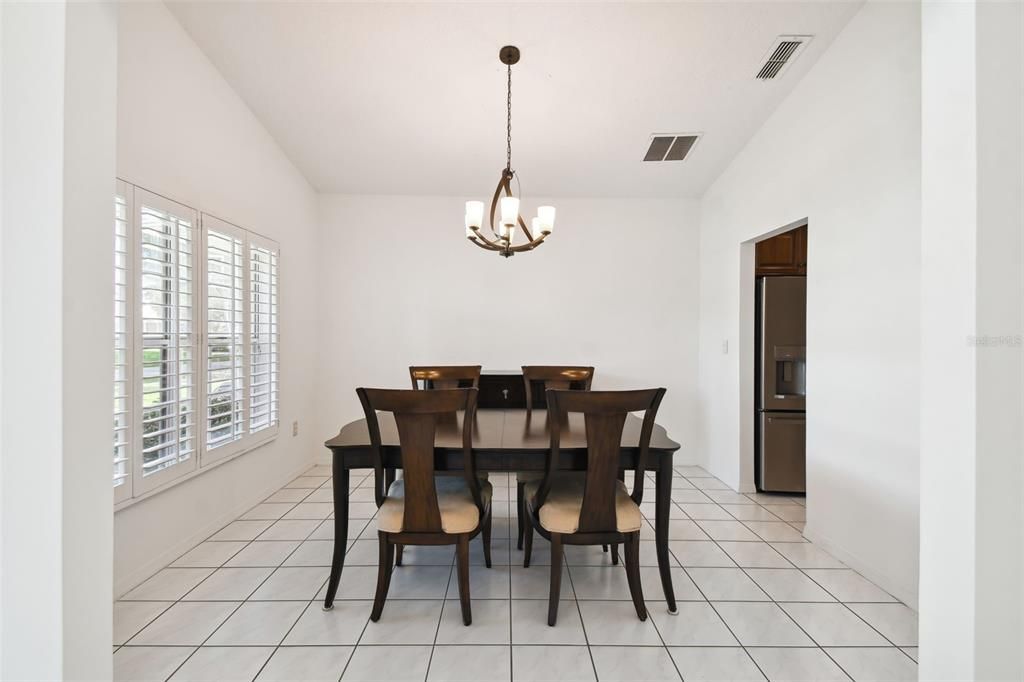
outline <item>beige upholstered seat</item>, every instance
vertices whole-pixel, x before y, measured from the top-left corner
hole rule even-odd
[[[583,474],[565,474],[553,477],[550,491],[539,513],[539,520],[544,529],[550,532],[570,534],[577,532],[583,503],[585,480]],[[628,493],[623,482],[616,481],[616,519],[618,532],[627,533],[639,531],[642,524],[641,512]],[[539,487],[540,481],[526,483],[525,492],[527,499],[531,499]]]
[[[446,534],[472,533],[479,525],[479,512],[464,478],[460,476],[435,476],[435,481],[442,528]],[[391,484],[384,502],[378,510],[378,530],[390,533],[399,533],[403,531],[405,481],[399,478]],[[484,505],[487,505],[492,495],[492,487],[489,482],[481,481],[480,487]]]

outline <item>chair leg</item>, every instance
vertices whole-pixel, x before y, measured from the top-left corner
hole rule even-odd
[[[625,565],[630,592],[638,618],[644,622],[647,618],[647,612],[643,596],[641,580],[639,570],[639,533],[630,533],[625,540]]]
[[[525,529],[524,550],[524,559],[523,564],[524,568],[528,568],[531,560],[533,539],[534,532],[532,526],[532,519],[528,510],[524,508],[524,512],[523,516]]]
[[[524,531],[525,525],[524,517],[525,513],[524,500],[524,494],[525,484],[521,482],[517,482],[517,510],[518,536],[517,549],[522,550],[524,542]]]
[[[610,552],[609,551],[609,546],[606,544],[605,544],[601,546],[604,553]]]
[[[611,545],[611,559],[613,565],[619,565],[619,547],[617,543]]]
[[[394,546],[389,540],[386,533],[378,531],[379,547],[378,578],[376,592],[370,618],[373,622],[377,622],[381,616],[388,591],[393,568],[393,562]]]
[[[488,511],[482,532],[483,551],[485,560],[485,564],[487,568],[492,568],[491,551],[492,517],[490,511]]]
[[[395,566],[402,566],[403,556],[403,545],[395,545]]]
[[[548,622],[549,626],[554,626],[557,621],[557,615],[560,596],[560,588],[562,556],[562,542],[561,535],[557,533],[551,533],[551,568]]]
[[[460,535],[457,544],[457,565],[459,592],[464,625],[469,626],[472,621],[470,595],[469,570],[469,552],[468,535]]]

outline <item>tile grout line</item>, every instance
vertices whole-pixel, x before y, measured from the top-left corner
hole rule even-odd
[[[130,641],[140,634],[143,630],[153,623],[158,618],[176,605],[183,602],[185,598],[201,585],[204,583],[221,568],[224,568],[226,563],[239,553],[244,550],[253,543],[256,542],[259,535],[257,535],[256,538],[246,541],[244,546],[223,562],[220,567],[215,567],[205,578],[188,590],[180,597],[172,602],[170,606],[169,606],[145,625],[134,633],[126,642],[118,647],[118,650],[128,645]],[[211,633],[176,667],[166,679],[170,679],[175,674],[187,663],[220,628],[225,623],[246,603],[248,602],[248,597],[255,593],[276,571],[280,566],[274,568],[249,594],[246,598],[240,601],[236,607],[221,623],[217,625]],[[214,533],[209,537],[212,537],[240,519],[237,519],[229,523]],[[229,602],[234,600],[203,600],[208,603],[220,601]],[[187,551],[185,554],[187,554],[195,549],[195,546]],[[208,537],[207,539],[200,543],[199,544],[210,541]],[[301,542],[294,548],[297,549],[301,546]],[[170,563],[168,566],[160,570],[165,570],[170,567]],[[292,556],[290,552],[288,556]],[[176,561],[182,557],[180,557],[174,561]],[[204,603],[202,602],[194,602],[197,603]],[[191,645],[183,645],[186,646],[193,646]],[[266,529],[260,533],[265,532]]]
[[[573,600],[575,604],[580,618],[581,626],[588,654],[589,655],[595,680],[600,680],[592,650],[586,630],[586,626],[573,580],[571,570],[569,572],[563,546],[563,569],[569,577],[569,583],[573,593]],[[550,595],[548,600],[550,603]],[[560,594],[559,599],[562,599]]]
[[[779,647],[777,648],[816,648],[820,650],[846,674],[845,669],[826,651],[824,646],[818,644],[807,632],[781,605],[792,603],[838,603],[843,605],[846,609],[880,636],[880,637],[891,645],[885,648],[897,648],[916,665],[916,661],[901,647],[891,643],[894,642],[884,635],[874,626],[858,613],[851,608],[849,604],[868,604],[873,603],[898,605],[903,603],[898,601],[872,602],[844,602],[836,598],[834,594],[827,588],[807,573],[807,569],[793,564],[786,556],[781,554],[778,549],[773,546],[771,541],[759,536],[758,541],[748,541],[752,544],[771,547],[773,551],[781,557],[784,562],[793,568],[773,567],[761,567],[770,570],[784,570],[788,571],[795,570],[801,575],[806,578],[835,600],[834,602],[819,602],[791,601],[780,602],[776,601],[751,575],[749,569],[757,568],[750,566],[741,566],[739,561],[734,560],[730,554],[724,550],[720,543],[725,541],[717,539],[709,534],[707,530],[700,524],[700,520],[695,519],[686,512],[678,501],[673,498],[669,501],[683,513],[683,518],[695,524],[705,536],[707,541],[714,543],[716,548],[727,556],[734,565],[720,568],[738,568],[741,574],[756,585],[759,590],[765,593],[768,598],[767,602],[762,600],[723,600],[734,603],[771,603],[784,612],[787,616],[808,639],[815,644],[813,647]],[[201,585],[208,581],[212,575],[221,569],[226,567],[226,563],[250,546],[254,543],[260,541],[260,537],[267,532],[279,521],[286,520],[282,517],[290,512],[303,502],[301,500],[293,503],[286,502],[273,504],[291,504],[290,508],[280,517],[276,519],[265,519],[272,522],[269,526],[261,531],[256,537],[244,542],[240,548],[218,566],[212,567],[212,572],[178,598],[169,602],[169,606],[163,610],[150,620],[135,631],[135,633],[128,638],[128,642],[118,645],[114,645],[114,654],[122,648],[132,646],[128,643],[135,637],[171,608],[177,604],[182,602],[186,596],[192,593]],[[331,519],[309,519],[319,521],[315,528],[306,534],[305,538],[298,541],[298,543],[278,565],[269,567],[273,569],[249,594],[250,595],[241,601],[236,607],[211,633],[199,646],[195,648],[175,670],[171,674],[172,676],[178,672],[195,654],[198,651],[205,646],[210,639],[231,619],[244,604],[251,601],[255,603],[267,601],[296,601],[294,600],[253,600],[249,598],[262,587],[265,582],[280,569],[284,567],[284,563],[295,554],[304,543],[308,542],[311,536],[325,523]],[[514,600],[512,592],[513,583],[512,576],[512,557],[513,551],[511,546],[513,542],[511,528],[511,513],[509,517],[502,517],[502,520],[508,529],[509,572],[509,594],[508,598],[510,610],[509,619],[509,640],[510,674],[512,674],[514,680],[514,661],[513,648],[515,645],[513,641],[513,627],[511,615],[511,607]],[[592,648],[587,635],[582,613],[580,601],[576,593],[568,559],[563,551],[563,570],[569,574],[569,582],[573,592],[573,596],[581,622],[581,627],[583,631],[585,640],[585,644],[588,648],[592,666],[595,676],[597,675],[596,664],[593,655]],[[427,676],[429,676],[434,651],[438,645],[439,630],[443,622],[443,615],[451,585],[454,568],[454,560],[452,565],[450,565],[449,578],[446,584],[444,597],[442,598],[441,613],[438,619],[438,624],[435,630],[434,641],[432,645],[427,667]],[[273,651],[263,663],[256,675],[257,676],[261,673],[283,645],[284,641],[310,607],[312,603],[316,601],[316,591],[313,596],[307,603],[305,607],[299,615],[295,622],[293,622],[279,643],[273,647]],[[675,552],[670,549],[669,553],[679,567],[683,569],[685,575],[693,582],[697,590],[701,595],[705,603],[709,604],[735,640],[739,642],[731,628],[721,617],[714,605],[707,597],[706,593],[693,581],[686,566],[683,566]],[[733,520],[749,530],[751,530],[742,520],[734,516],[729,510],[724,508],[723,503],[719,502],[706,493],[708,492],[693,485],[693,490],[697,491],[709,499],[710,503],[698,503],[701,504],[713,504],[732,519],[722,519],[725,520]],[[363,638],[367,629],[369,620],[367,620],[348,658],[342,671],[342,677],[345,674],[358,647],[362,646],[365,647],[372,646],[368,644],[363,645],[361,641]],[[679,668],[670,652],[667,651],[668,647],[656,623],[652,618],[652,623],[661,643],[658,647],[667,652],[672,659],[673,665],[677,673],[681,675]],[[355,541],[361,539],[373,518],[365,520],[366,522],[346,549],[346,553],[350,551],[354,545]],[[763,673],[758,665],[751,657],[748,649],[765,648],[760,646],[745,646],[740,643],[739,648],[742,648],[746,654],[753,662],[756,668]],[[769,514],[773,513],[766,506],[753,499],[748,496],[744,496],[751,500],[750,506],[762,509]],[[577,568],[592,568],[596,567],[607,568],[603,563],[604,562],[594,565],[585,562],[578,565]],[[317,490],[329,485],[330,479],[328,476],[328,480],[319,487],[310,489],[303,500],[307,499]],[[219,530],[214,535],[222,531],[233,523],[242,520],[250,520],[261,521],[264,519],[236,519]],[[802,532],[791,523],[783,519],[772,523],[786,523],[787,526],[794,528],[798,532]],[[511,476],[507,475],[505,488],[510,493],[511,481]],[[853,645],[854,646],[838,646],[833,648],[875,648],[868,646],[869,647]],[[686,476],[673,469],[675,475],[680,477],[692,484]],[[512,504],[511,495],[508,495],[508,499],[504,501],[509,507],[510,513]],[[356,485],[357,490],[368,477],[364,476]],[[857,575],[856,571],[853,571],[847,567],[831,570],[848,570]],[[200,567],[185,566],[176,568],[209,568],[207,567]],[[814,547],[813,543],[804,542],[792,543],[795,544],[808,544]],[[222,600],[203,600],[192,603],[201,603],[204,601],[224,601]],[[224,645],[225,647],[230,646],[237,646],[242,647],[250,645]],[[697,645],[684,645],[680,648],[686,648]],[[202,542],[215,542],[208,538]],[[135,602],[148,600],[122,600]],[[182,648],[171,645],[162,645],[174,648]],[[183,556],[189,552],[193,551],[195,546],[187,551]],[[258,504],[267,504],[265,499]],[[644,517],[646,522],[650,525],[650,520]],[[171,564],[169,564],[165,568],[172,568]],[[787,543],[790,541],[774,541]],[[672,488],[673,493],[678,489]],[[501,598],[495,598],[495,600],[501,600]],[[638,645],[626,645],[629,646],[640,646]],[[612,600],[613,602],[623,600]],[[712,566],[707,568],[717,568]],[[354,519],[360,521],[363,519]],[[180,560],[180,557],[174,561]],[[272,497],[275,493],[267,498]],[[320,589],[322,589],[322,583]]]
[[[852,678],[843,666],[829,654],[824,645],[819,644],[796,620],[781,604],[792,603],[822,603],[829,604],[829,603],[842,605],[845,609],[851,613],[863,622],[880,636],[894,648],[899,648],[895,643],[879,631],[873,626],[864,619],[852,609],[844,602],[838,598],[830,591],[823,585],[822,585],[811,576],[806,573],[804,569],[789,562],[795,568],[791,569],[786,569],[782,568],[776,570],[796,570],[805,577],[810,580],[827,594],[833,598],[834,602],[821,602],[799,601],[790,601],[778,602],[772,595],[768,594],[766,590],[748,573],[747,568],[751,568],[739,565],[739,563],[736,563],[736,567],[742,572],[744,576],[760,589],[762,593],[763,593],[767,596],[771,603],[775,605],[779,610],[786,614],[787,617],[811,640],[822,653],[830,659],[843,673]],[[709,539],[714,543],[719,550],[723,552],[727,555],[732,559],[731,555],[722,548],[718,540],[709,534],[708,535]],[[770,547],[771,547],[770,543],[762,538],[762,541]],[[699,586],[697,586],[702,595],[706,597],[706,596]],[[844,648],[863,648],[861,647],[853,646],[843,647]],[[755,501],[755,503],[758,506],[763,508],[763,505],[761,505]],[[689,577],[689,573],[684,566],[684,570],[687,574]],[[721,617],[716,608],[715,610],[721,620]],[[901,651],[902,653],[910,658],[906,653]],[[722,506],[716,502],[716,506]],[[722,510],[729,514],[728,510]],[[785,559],[788,563],[788,559],[785,557],[782,558]],[[879,602],[882,603],[893,603],[891,602]],[[764,602],[754,602],[757,603],[766,603]],[[777,552],[774,547],[771,548]],[[858,575],[856,571],[852,572]],[[746,527],[746,523],[742,525]],[[696,581],[693,581],[695,585],[696,585]],[[707,603],[711,603],[709,599]],[[743,523],[738,518],[737,520]],[[873,603],[871,602],[863,602],[866,603]],[[712,608],[715,606],[712,603]],[[737,641],[740,640],[736,637]],[[852,570],[847,568],[846,570]],[[727,628],[728,626],[727,622],[726,624]],[[734,638],[735,636],[734,632],[733,634]],[[882,648],[888,648],[887,646]],[[812,543],[806,543],[809,544],[814,544]],[[724,624],[724,619],[722,619]],[[692,576],[690,579],[692,580]],[[895,603],[899,603],[898,601]],[[731,633],[731,627],[730,630]],[[755,663],[756,666],[756,660]]]
[[[747,649],[743,642],[736,635],[731,626],[725,620],[718,611],[713,602],[708,599],[706,595],[697,582],[693,580],[685,566],[681,568],[687,576],[712,610],[722,623],[753,664],[761,674],[765,680],[769,679],[761,667]]]
[[[763,593],[767,596],[771,603],[777,607],[781,611],[792,621],[809,640],[815,644],[815,648],[819,650],[830,660],[846,675],[852,679],[852,677],[829,653],[825,649],[825,647],[818,643],[796,620],[788,611],[780,605],[780,602],[777,602],[773,596],[767,593],[767,591],[745,570],[749,567],[744,567],[736,563],[736,566],[743,574],[749,580]],[[840,600],[833,594],[823,586],[816,581],[811,576],[806,574],[803,569],[793,564],[794,568],[807,578],[817,585],[827,594],[832,597],[836,601],[831,603],[836,603],[840,604],[849,611],[855,615],[859,617],[859,614],[857,614],[844,603]],[[739,638],[735,636],[735,634],[718,612],[713,603],[709,599],[708,602],[712,607],[715,611],[718,616],[730,631],[739,643]],[[723,552],[732,559],[731,555],[723,549],[719,543],[720,542],[708,533],[709,538],[715,545],[719,550]],[[865,623],[881,636],[886,641],[892,643],[891,641],[879,632],[872,626],[864,621]],[[707,599],[706,595],[692,578],[692,575],[690,578],[694,583],[703,596]],[[747,651],[747,655],[754,661],[760,671],[764,674],[764,672],[750,654]],[[781,602],[782,604],[789,603],[830,603],[828,602]],[[742,525],[752,532],[756,532],[751,529],[744,523]],[[771,546],[768,541],[763,538],[762,537],[762,541]],[[683,569],[689,577],[689,573],[685,566]],[[761,505],[755,501],[758,506],[763,508],[763,505]],[[716,506],[722,506],[716,502]],[[729,514],[728,510],[722,510]],[[746,653],[746,647],[744,644],[744,650]],[[780,569],[783,570],[791,570],[789,569]],[[788,560],[785,556],[784,559]],[[743,522],[737,519],[741,523]],[[758,602],[761,603],[766,603],[764,602]],[[772,549],[774,550],[774,546]],[[904,651],[904,655],[906,655]]]
[[[187,656],[182,662],[166,679],[169,680],[179,671],[180,671],[182,667],[186,665],[188,661],[196,655],[205,645],[220,629],[226,623],[241,609],[244,604],[248,603],[248,597],[247,599],[242,600],[230,614],[214,628],[214,629],[192,653]],[[271,571],[249,595],[250,596],[260,589],[266,582],[272,576],[276,573],[279,568],[283,566],[284,562],[296,551],[300,548],[302,543],[301,540],[297,546],[284,558],[280,564]],[[262,666],[261,664],[260,670],[261,672],[266,663],[276,652],[277,648],[277,646],[268,658],[266,662],[265,660]],[[258,540],[254,539],[246,543],[246,548],[247,547]],[[189,592],[182,596],[187,596],[193,590],[189,590]],[[206,576],[208,577],[199,583],[200,584],[210,577],[210,576]],[[314,593],[313,599],[317,598],[316,597],[316,593]],[[216,570],[210,574],[212,576],[216,571]],[[179,600],[174,603],[179,603]],[[292,506],[293,510],[295,505]],[[245,550],[244,546],[242,549]],[[257,671],[257,676],[259,673]],[[198,587],[198,584],[195,586]]]
[[[456,546],[456,551],[449,566],[449,575],[445,585],[445,590],[441,600],[441,607],[435,632],[429,655],[427,664],[424,675],[424,682],[429,678],[430,670],[435,649],[437,645],[437,639],[444,615],[445,608],[447,604],[447,596],[451,586],[451,581],[454,574],[457,561],[458,550]]]

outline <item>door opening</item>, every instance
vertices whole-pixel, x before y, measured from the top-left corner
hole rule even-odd
[[[796,494],[806,494],[806,315],[807,223],[756,243],[754,265],[755,291],[754,322],[754,481],[757,491]]]

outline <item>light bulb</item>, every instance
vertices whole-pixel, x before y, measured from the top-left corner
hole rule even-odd
[[[484,206],[482,201],[466,201],[466,226],[480,228],[482,225]]]
[[[501,214],[501,223],[504,225],[516,225],[519,214],[519,198],[506,196],[501,198],[500,202]]]
[[[549,234],[553,231],[556,209],[552,206],[542,206],[538,208],[538,217],[541,227],[540,231],[545,234]]]

